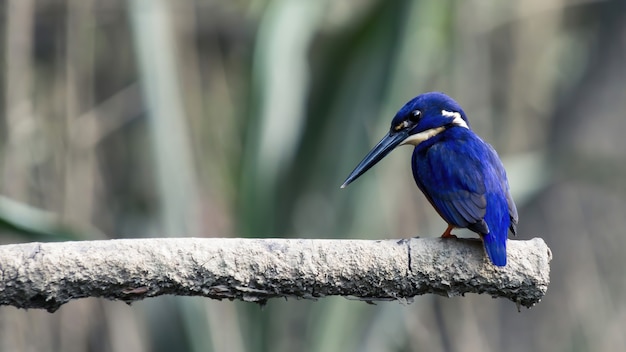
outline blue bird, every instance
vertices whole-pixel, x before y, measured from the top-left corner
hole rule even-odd
[[[515,236],[518,219],[517,210],[510,192],[505,170],[495,150],[471,130],[465,113],[457,102],[443,93],[431,92],[417,96],[404,105],[393,118],[389,132],[365,157],[348,177],[341,187],[345,187],[367,171],[399,145],[414,145],[411,163],[413,175],[418,187],[443,219],[449,224],[442,238],[457,237],[450,233],[455,228],[467,228],[479,234],[483,241],[486,252],[492,263],[497,266],[505,266],[507,262],[506,245],[509,228]]]

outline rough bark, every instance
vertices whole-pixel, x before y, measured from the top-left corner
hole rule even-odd
[[[410,301],[414,296],[429,293],[450,296],[478,293],[507,298],[519,305],[530,307],[541,300],[548,287],[551,252],[543,240],[538,238],[526,241],[508,241],[508,265],[500,269],[488,263],[479,240],[458,239],[356,240],[201,238],[200,238],[170,238],[166,239],[131,239],[96,241],[16,244],[0,246],[0,305],[10,305],[21,308],[43,308],[53,312],[69,300],[86,297],[98,297],[129,302],[163,294],[208,297],[216,299],[235,299],[263,303],[272,297],[291,297],[311,299],[332,295],[341,295],[368,301],[385,300]]]

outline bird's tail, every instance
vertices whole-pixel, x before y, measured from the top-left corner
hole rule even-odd
[[[492,232],[482,236],[484,244],[485,249],[489,258],[494,265],[499,266],[506,266],[507,262],[506,245],[507,236],[497,236]]]

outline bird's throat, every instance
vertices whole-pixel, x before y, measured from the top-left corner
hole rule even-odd
[[[444,131],[447,128],[443,127],[439,127],[426,130],[419,133],[415,134],[409,136],[400,143],[400,145],[410,144],[416,146],[425,141],[431,138]]]

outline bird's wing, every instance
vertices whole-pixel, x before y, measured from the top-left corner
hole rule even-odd
[[[468,228],[473,231],[484,234],[489,233],[489,229],[484,219],[487,207],[484,165],[479,158],[473,158],[442,146],[434,145],[422,155],[418,154],[413,154],[413,169],[414,177],[418,186],[445,221],[457,227]]]
[[[513,235],[517,235],[518,213],[513,199],[510,192],[507,187],[507,190],[506,195],[508,207],[510,219],[510,224],[509,228],[510,230]],[[507,186],[508,188],[508,183]]]
[[[502,164],[497,157],[495,150],[494,149],[493,154],[496,158],[493,162],[500,176],[501,183],[501,187],[505,192],[505,193],[510,221],[509,229],[513,235],[517,235],[518,212],[510,191],[510,189],[507,178],[506,172]]]
[[[445,220],[458,227],[467,228],[473,231],[484,234],[489,233],[489,228],[487,224],[484,220],[486,209],[486,199],[484,194],[475,193],[463,190],[445,193],[441,192],[431,192],[432,201],[436,209],[441,209],[440,213]]]

